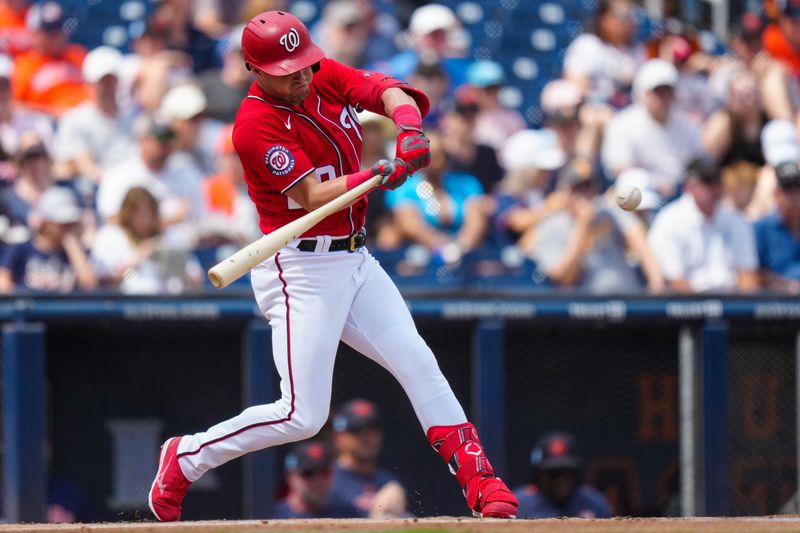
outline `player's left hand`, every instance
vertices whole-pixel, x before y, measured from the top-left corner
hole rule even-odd
[[[386,178],[380,185],[381,188],[385,190],[395,190],[404,184],[409,174],[406,163],[401,159],[397,158],[393,161],[394,171],[389,175]]]
[[[405,164],[409,175],[427,166],[430,162],[431,157],[430,152],[430,141],[424,133],[421,128],[405,126],[400,128],[398,132],[396,147],[395,158],[402,160]]]

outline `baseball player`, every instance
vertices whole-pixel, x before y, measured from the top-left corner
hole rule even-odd
[[[254,406],[204,432],[169,439],[162,445],[156,477],[149,492],[150,509],[160,521],[179,521],[182,501],[190,485],[207,471],[249,452],[315,436],[328,419],[334,362],[340,339],[387,369],[401,383],[430,442],[455,474],[470,507],[478,517],[515,518],[518,504],[508,487],[495,475],[477,435],[440,370],[434,356],[419,334],[398,289],[365,247],[364,219],[368,200],[364,197],[326,219],[252,270],[251,280],[257,304],[271,325],[274,362],[281,378],[281,398],[271,404]],[[380,173],[384,189],[395,189],[430,160],[429,143],[420,125],[430,106],[426,95],[387,75],[353,69],[328,58],[311,40],[306,26],[289,13],[270,10],[248,21],[242,37],[243,57],[255,80],[237,115],[233,135],[234,146],[242,162],[250,196],[259,213],[261,230],[266,234],[319,207]],[[362,140],[356,109],[366,109],[392,118],[398,128],[396,159],[359,172]]]

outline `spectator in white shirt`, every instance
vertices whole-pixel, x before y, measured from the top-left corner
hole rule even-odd
[[[166,94],[159,108],[157,116],[159,120],[168,125],[175,133],[174,148],[177,155],[190,158],[194,164],[198,166],[205,176],[215,172],[217,167],[217,140],[224,126],[222,122],[205,116],[208,102],[202,90],[196,85],[185,83],[171,88]]]
[[[636,167],[642,168],[653,174],[656,188],[664,199],[670,199],[676,192],[687,164],[694,159],[704,156],[699,130],[675,107],[675,88],[678,81],[678,73],[674,66],[661,59],[653,59],[643,66],[636,76],[634,89],[638,102],[617,114],[609,123],[606,129],[602,149],[603,164],[610,175],[616,176],[627,168]]]
[[[646,60],[646,51],[644,45],[636,40],[637,27],[636,6],[629,0],[600,0],[596,17],[593,22],[593,32],[582,33],[567,48],[564,63],[564,77],[578,84],[583,90],[588,102],[608,104],[616,108],[622,108],[630,102],[630,88],[637,70]]]
[[[505,108],[500,102],[498,97],[500,89],[505,81],[505,76],[502,66],[495,61],[487,60],[481,60],[472,64],[467,71],[467,81],[474,89],[474,100],[478,108],[478,112],[475,120],[474,135],[476,143],[492,147],[497,150],[509,136],[524,129],[526,125],[524,118],[518,111]]]
[[[131,133],[133,122],[133,115],[120,108],[117,97],[119,72],[123,59],[122,53],[108,46],[101,46],[91,51],[85,58],[82,69],[84,80],[95,88],[93,98],[61,115],[58,126],[56,159],[72,164],[73,173],[96,183],[100,181],[104,171],[130,157],[137,150]]]
[[[203,177],[198,168],[190,164],[187,158],[175,158],[171,156],[174,131],[146,116],[141,116],[136,122],[134,129],[139,142],[139,153],[106,172],[101,181],[97,196],[97,208],[102,219],[106,220],[113,219],[118,213],[128,190],[135,186],[146,187],[160,202],[162,220],[165,226],[179,225],[189,230],[193,222],[201,220],[205,210],[203,200],[201,186]],[[182,238],[192,239],[196,228],[189,233],[184,234]],[[188,247],[193,243],[181,242]]]
[[[687,169],[683,196],[667,206],[656,216],[649,234],[649,242],[658,262],[668,287],[677,292],[695,293],[708,292],[756,291],[758,285],[757,271],[758,263],[753,229],[737,211],[721,203],[723,196],[723,184],[718,170],[696,160]]]

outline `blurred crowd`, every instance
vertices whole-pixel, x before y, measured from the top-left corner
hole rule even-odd
[[[596,293],[800,292],[800,0],[767,1],[761,13],[744,13],[732,23],[724,48],[712,49],[698,30],[672,19],[657,21],[651,34],[643,37],[641,8],[630,0],[600,0],[593,18],[565,50],[560,78],[550,80],[538,96],[542,122],[534,127],[504,99],[509,77],[500,61],[474,59],[459,16],[446,5],[415,1],[396,2],[394,15],[377,9],[371,0],[330,0],[311,29],[315,40],[331,57],[353,66],[388,73],[426,91],[433,105],[424,123],[431,139],[432,162],[397,191],[371,193],[367,244],[395,276],[421,276],[468,268],[479,276],[513,276],[528,264],[533,272],[519,282]],[[231,124],[252,80],[240,56],[243,22],[264,9],[293,9],[288,0],[160,0],[124,53],[106,45],[88,51],[72,42],[65,11],[54,1],[0,0],[0,294],[23,290],[66,292],[106,289],[138,294],[177,293],[204,288],[204,269],[261,234],[231,140]],[[395,130],[386,117],[360,112],[364,168],[392,154]],[[642,202],[634,212],[623,211],[615,204],[615,191],[634,186],[642,190]]]

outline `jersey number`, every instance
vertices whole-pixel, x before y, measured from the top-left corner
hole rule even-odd
[[[331,165],[327,165],[322,167],[316,168],[314,172],[316,177],[319,182],[324,182],[336,178],[335,168]],[[288,204],[288,209],[293,210],[303,208],[299,204],[290,197],[287,196]]]

